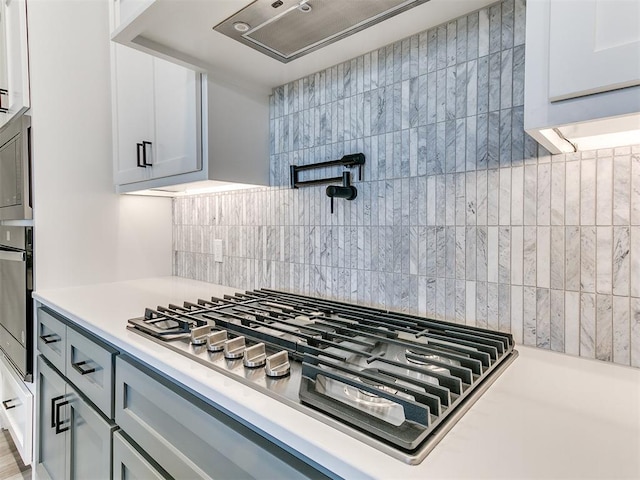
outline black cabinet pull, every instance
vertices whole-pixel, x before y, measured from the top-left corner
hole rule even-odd
[[[63,433],[69,430],[69,425],[63,427],[64,421],[60,421],[60,408],[71,403],[67,400],[56,404],[55,409],[55,433],[58,434]]]
[[[142,143],[143,148],[142,149],[143,154],[142,157],[142,162],[145,167],[148,166],[153,166],[153,165],[152,161],[147,162],[147,146],[152,146],[152,142],[144,141]]]
[[[2,404],[5,410],[8,410],[14,408],[18,406],[18,404],[9,405],[10,402],[17,400],[18,399],[10,399],[2,401]]]
[[[7,99],[9,95],[9,91],[6,89],[0,89],[0,113],[8,113],[8,107],[4,107],[3,97],[7,96]]]
[[[76,362],[71,364],[74,369],[82,375],[84,375],[95,372],[97,370],[94,368],[88,368],[84,367],[90,362],[86,361],[82,361],[80,362]]]
[[[45,344],[49,344],[54,343],[61,341],[61,338],[56,334],[48,334],[46,335],[41,335],[40,338]]]
[[[138,143],[136,144],[137,158],[137,166],[142,168],[146,168],[146,165],[143,163],[141,154],[141,150],[145,150],[142,143]]]
[[[57,421],[57,415],[58,411],[56,408],[56,402],[60,400],[64,399],[64,395],[60,395],[62,396],[53,397],[51,400],[51,428],[55,428]]]

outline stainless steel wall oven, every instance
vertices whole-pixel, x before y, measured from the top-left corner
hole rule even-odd
[[[0,348],[10,362],[26,381],[32,381],[33,363],[33,312],[32,301],[33,279],[33,228],[28,227],[0,226]]]

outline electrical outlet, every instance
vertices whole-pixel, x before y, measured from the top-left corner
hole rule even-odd
[[[213,251],[214,261],[217,262],[223,262],[223,240],[221,239],[214,239],[213,242]]]

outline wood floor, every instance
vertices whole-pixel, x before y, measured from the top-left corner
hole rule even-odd
[[[31,468],[24,465],[19,455],[8,431],[4,429],[0,429],[0,480],[31,480]]]

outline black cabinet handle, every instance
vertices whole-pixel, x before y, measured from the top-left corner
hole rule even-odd
[[[71,363],[72,367],[78,372],[82,375],[84,375],[95,372],[97,370],[94,368],[88,368],[84,367],[90,362],[86,361],[80,361],[82,362]]]
[[[41,335],[40,338],[45,344],[49,344],[54,343],[61,341],[61,338],[56,334],[48,334],[46,335]]]
[[[53,397],[51,400],[51,428],[55,428],[57,421],[57,415],[58,411],[56,408],[56,402],[60,400],[64,399],[64,395],[60,395],[62,396]]]
[[[137,166],[142,168],[146,168],[146,165],[143,163],[141,154],[141,150],[145,150],[142,143],[138,143],[136,144],[137,158]]]
[[[143,154],[142,157],[142,162],[145,167],[148,166],[153,166],[153,165],[152,161],[147,162],[147,146],[152,146],[152,142],[144,141],[142,143],[143,148],[142,149]]]
[[[67,400],[56,404],[55,409],[55,433],[58,434],[63,433],[69,430],[69,425],[63,427],[64,421],[60,421],[60,408],[71,403]]]
[[[10,405],[8,404],[18,399],[9,399],[7,400],[2,401],[2,404],[5,410],[8,410],[14,408],[18,406],[18,404]]]
[[[8,90],[4,89],[0,89],[0,113],[8,113],[8,107],[3,106],[3,97],[7,97],[8,99],[9,94]]]

